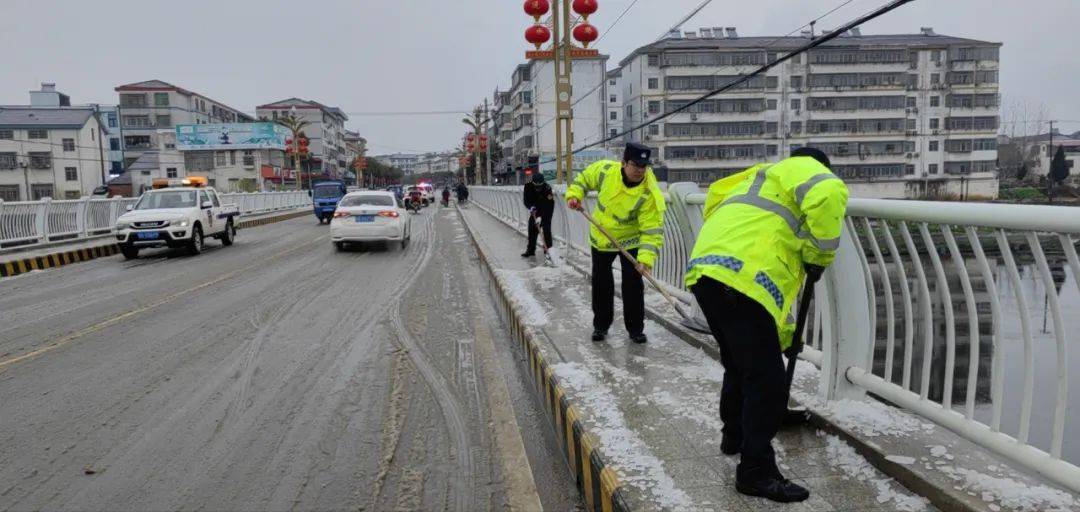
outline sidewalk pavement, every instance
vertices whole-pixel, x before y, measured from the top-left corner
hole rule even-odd
[[[814,426],[781,431],[774,444],[784,475],[810,489],[812,497],[804,503],[783,505],[739,494],[734,489],[735,458],[719,453],[721,423],[718,411],[723,369],[714,356],[686,342],[693,335],[697,346],[715,346],[711,338],[682,331],[679,336],[650,320],[646,322],[647,345],[629,343],[622,323],[620,301],[616,301],[616,318],[606,342],[591,342],[590,280],[565,264],[558,268],[542,267],[542,260],[523,260],[524,236],[477,207],[460,210],[482,255],[508,304],[515,332],[524,333],[526,351],[535,350],[546,368],[534,360],[534,380],[549,373],[555,390],[537,386],[551,408],[556,432],[568,431],[567,407],[595,448],[594,457],[614,478],[600,482],[614,486],[609,492],[614,509],[651,510],[929,511],[939,509],[876,467],[882,467],[947,510],[1080,510],[1075,496],[1048,486],[1039,479],[1017,472],[966,440],[910,414],[874,401],[825,404],[816,399],[817,367],[800,361],[793,395],[818,414]],[[646,297],[647,308],[671,319],[675,312],[654,292]],[[588,482],[572,449],[567,451],[571,471]],[[587,257],[563,253],[563,258],[587,269]],[[593,503],[590,486],[583,484],[587,502]]]

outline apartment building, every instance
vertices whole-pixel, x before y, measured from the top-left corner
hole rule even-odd
[[[181,124],[230,123],[255,121],[253,117],[208,97],[160,80],[151,80],[117,86],[115,90],[119,95],[119,116],[123,134],[122,147],[124,152],[125,168],[146,152],[155,150],[160,144],[156,139],[157,130],[170,129]]]
[[[997,197],[996,139],[999,123],[999,43],[936,34],[930,27],[917,34],[863,35],[858,30],[820,46],[734,88],[629,135],[655,148],[656,161],[669,169],[669,181],[709,182],[762,161],[777,161],[802,145],[820,148],[830,156],[837,174],[847,181],[855,196],[901,198],[959,195]],[[811,33],[790,37],[741,37],[734,28],[714,28],[671,35],[655,43],[641,47],[621,61],[619,70],[622,99],[621,127],[625,130],[719,88],[809,42]]]
[[[345,122],[349,118],[340,108],[328,106],[319,102],[294,97],[287,99],[262,105],[256,107],[256,114],[260,119],[273,120],[283,117],[288,117],[292,112],[297,117],[310,123],[303,130],[309,141],[310,158],[302,163],[304,171],[340,179],[348,169],[345,135]]]
[[[534,60],[517,66],[511,76],[511,87],[497,98],[497,112],[500,124],[499,141],[503,148],[503,162],[494,164],[504,170],[507,164],[517,170],[528,165],[530,160],[549,160],[555,156],[555,74],[552,60]],[[594,57],[573,59],[571,78],[575,95],[573,110],[574,147],[601,140],[607,136],[609,124],[607,54]],[[575,169],[579,165],[575,159]]]
[[[106,167],[102,138],[104,131],[93,109],[64,106],[32,106],[0,107],[0,200],[7,201],[39,200],[46,197],[54,199],[75,199],[93,193],[94,189],[104,183]]]
[[[400,169],[405,175],[409,175],[419,171],[417,165],[423,155],[418,154],[402,153],[389,154],[373,156],[372,158],[392,167]]]

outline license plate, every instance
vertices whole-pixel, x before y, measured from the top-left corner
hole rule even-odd
[[[138,239],[159,239],[159,232],[142,232],[136,234]]]
[[[359,223],[375,222],[374,221],[374,215],[357,215],[359,216],[355,216],[355,221]]]

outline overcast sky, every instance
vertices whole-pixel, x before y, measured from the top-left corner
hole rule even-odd
[[[247,112],[257,105],[296,95],[339,107],[349,113],[348,126],[368,138],[372,153],[437,150],[453,147],[464,131],[458,115],[375,117],[369,112],[467,110],[499,88],[507,89],[514,66],[522,61],[527,46],[521,34],[530,23],[519,0],[312,0],[291,2],[234,0],[168,2],[155,0],[0,0],[0,104],[28,104],[28,92],[43,81],[54,82],[77,103],[117,103],[115,85],[157,78],[200,93]],[[1079,0],[919,0],[862,27],[864,34],[917,32],[921,26],[931,26],[939,33],[1004,43],[1001,72],[1003,104],[1019,100],[1045,105],[1055,119],[1080,121],[1080,60],[1074,57],[1080,36],[1074,31],[1080,12]],[[837,6],[845,0],[756,0],[752,3],[716,0],[682,28],[737,26],[740,35],[782,35]],[[633,49],[654,39],[702,1],[698,0],[639,0],[598,46],[615,64]],[[817,24],[819,28],[832,28],[882,4],[886,0],[855,0]],[[600,10],[591,20],[603,33],[633,0],[599,0]],[[1080,130],[1080,122],[1062,124],[1063,131]]]

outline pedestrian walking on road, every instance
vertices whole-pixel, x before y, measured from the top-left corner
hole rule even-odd
[[[523,200],[525,207],[529,209],[530,217],[528,224],[528,242],[526,250],[521,257],[534,257],[539,230],[536,225],[536,219],[540,220],[543,231],[545,249],[552,247],[553,240],[551,228],[551,223],[554,210],[554,193],[550,185],[546,182],[543,174],[538,171],[532,176],[531,183],[525,185],[524,189]]]
[[[781,502],[803,501],[810,496],[806,489],[784,478],[777,467],[771,442],[787,409],[787,380],[781,353],[793,358],[791,312],[801,285],[813,286],[836,256],[849,190],[830,170],[829,158],[816,148],[798,148],[791,157],[774,164],[760,164],[710,185],[704,212],[706,218],[693,249],[685,281],[700,306],[719,347],[725,371],[719,411],[723,422],[721,449],[726,455],[742,454],[736,473],[736,489],[741,493]]]
[[[628,143],[625,149],[622,162],[603,160],[593,163],[577,176],[567,189],[566,197],[569,208],[579,210],[588,191],[598,191],[598,203],[591,216],[618,241],[618,246],[611,243],[595,224],[590,227],[590,237],[592,268],[593,341],[603,341],[613,321],[614,313],[614,285],[612,265],[616,257],[621,261],[622,291],[624,321],[631,340],[636,343],[645,343],[647,338],[644,332],[644,289],[642,275],[652,271],[663,241],[663,216],[666,204],[656,178],[650,166],[651,148],[637,143]],[[636,266],[619,252],[620,245],[640,263]]]

